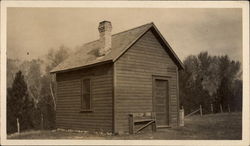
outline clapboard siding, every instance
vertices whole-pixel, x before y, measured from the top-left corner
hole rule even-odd
[[[170,125],[177,125],[178,112],[177,73],[177,67],[166,51],[155,36],[153,32],[150,30],[143,36],[126,52],[115,62],[115,115],[116,132],[123,131],[128,131],[128,114],[134,112],[145,112],[153,110],[152,99],[152,75],[161,76],[167,76],[169,79],[169,93],[170,103],[169,107],[170,121]]]
[[[113,88],[113,68],[112,64],[105,64],[107,65],[98,66],[86,69],[82,69],[80,70],[63,73],[57,73],[57,103],[56,122],[57,128],[73,129],[88,130],[95,130],[112,131],[112,124],[113,119],[112,112],[113,108],[112,104]],[[81,102],[81,79],[86,76],[91,77],[92,102],[93,112],[80,112]]]

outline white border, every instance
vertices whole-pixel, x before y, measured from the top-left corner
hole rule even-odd
[[[143,1],[145,2],[139,1],[43,1],[2,1],[1,4],[1,81],[1,140],[1,144],[6,145],[50,145],[54,144],[59,145],[123,145],[229,145],[235,146],[240,145],[249,145],[250,141],[249,140],[249,92],[250,91],[249,86],[249,3],[246,1],[207,1],[205,2],[197,1]],[[78,7],[101,8],[105,7],[112,8],[242,8],[243,15],[243,70],[243,111],[242,140],[184,140],[6,140],[6,127],[3,125],[6,125],[6,57],[6,27],[7,7],[71,7],[73,8]]]

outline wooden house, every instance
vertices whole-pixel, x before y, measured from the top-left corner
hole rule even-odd
[[[107,131],[115,133],[123,132],[127,132],[129,128],[129,113],[135,113],[155,112],[156,118],[156,127],[173,126],[178,126],[179,99],[178,76],[178,71],[183,69],[183,65],[170,46],[153,23],[146,24],[138,27],[115,34],[111,35],[112,26],[110,21],[101,21],[98,27],[100,38],[96,40],[83,45],[76,53],[68,58],[50,72],[56,74],[57,87],[56,92],[56,128],[86,130],[96,130]]]

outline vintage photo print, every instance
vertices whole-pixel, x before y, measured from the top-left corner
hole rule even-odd
[[[49,1],[45,2],[25,1],[3,1],[1,5],[1,145],[32,145],[36,144],[61,145],[183,145],[249,145],[249,139],[249,7],[248,2],[197,2],[187,1],[183,2],[147,1],[141,2],[129,1],[111,2],[99,1],[92,2],[82,1]]]

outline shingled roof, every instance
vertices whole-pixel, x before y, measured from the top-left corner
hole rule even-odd
[[[94,65],[102,63],[110,62],[114,62],[131,46],[144,34],[151,28],[153,28],[158,33],[160,37],[168,47],[169,48],[168,53],[170,50],[170,56],[172,56],[178,67],[181,69],[183,68],[183,64],[182,63],[173,51],[169,45],[166,41],[162,36],[156,27],[153,23],[149,23],[126,31],[125,31],[112,35],[112,47],[110,52],[104,56],[99,57],[101,56],[98,55],[98,51],[101,46],[99,40],[96,40],[85,44],[74,54],[69,57],[57,66],[52,70],[51,69],[51,73],[63,72],[77,69]]]

